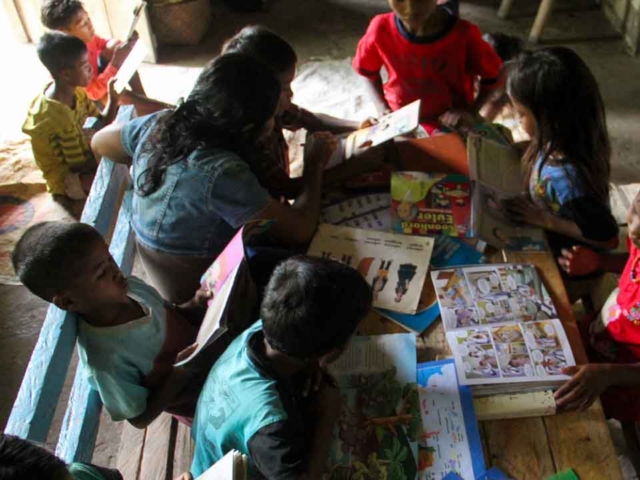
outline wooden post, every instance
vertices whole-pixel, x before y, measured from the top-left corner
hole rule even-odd
[[[551,12],[554,0],[542,0],[540,5],[532,28],[530,33],[529,40],[530,42],[535,44],[539,42],[546,22]]]
[[[497,16],[502,19],[506,19],[508,16],[510,12],[510,10],[513,4],[514,0],[502,0],[501,4],[498,11]]]

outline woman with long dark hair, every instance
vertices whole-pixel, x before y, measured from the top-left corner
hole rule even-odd
[[[168,110],[103,129],[94,136],[92,144],[96,158],[106,156],[114,161],[132,165],[134,192],[132,222],[143,264],[153,284],[168,301],[181,302],[189,299],[198,286],[200,276],[228,243],[238,229],[251,220],[275,219],[270,233],[283,244],[303,244],[311,239],[317,225],[323,166],[335,148],[335,140],[330,134],[317,133],[307,145],[305,159],[304,190],[292,205],[280,203],[260,184],[252,164],[261,139],[272,132],[280,95],[280,83],[271,70],[253,58],[240,54],[228,54],[214,60],[204,68],[188,98],[174,110]]]

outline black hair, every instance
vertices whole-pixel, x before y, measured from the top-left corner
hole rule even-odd
[[[71,285],[80,273],[87,254],[97,241],[104,241],[101,236],[92,226],[77,222],[68,223],[64,222],[43,222],[32,226],[26,230],[17,243],[11,255],[12,264],[18,278],[31,292],[47,301],[51,301],[55,295]]]
[[[285,73],[294,68],[297,62],[297,56],[292,46],[281,37],[265,27],[260,25],[255,25],[245,27],[239,32],[225,42],[222,48],[222,54],[235,52],[249,55],[262,61],[279,74]]]
[[[525,43],[521,38],[514,36],[507,35],[503,33],[488,33],[482,37],[494,50],[503,62],[507,62],[515,58],[525,50]]]
[[[360,274],[354,269],[344,264],[332,260],[305,256],[297,256],[283,262],[277,266],[267,285],[261,307],[264,335],[272,348],[290,356],[303,359],[316,358],[344,345],[353,334],[358,324],[370,309],[372,301],[372,293],[371,288]]]
[[[607,127],[604,106],[597,82],[584,61],[573,50],[563,47],[550,47],[531,52],[525,52],[516,58],[509,70],[507,85],[508,92],[515,100],[531,111],[537,123],[537,134],[523,158],[523,168],[525,175],[525,183],[529,182],[533,166],[540,154],[544,165],[556,151],[563,154],[561,163],[574,165],[583,180],[602,201],[608,201],[611,147]]]
[[[187,100],[171,112],[161,117],[151,133],[144,150],[150,154],[149,166],[138,179],[139,194],[143,196],[152,194],[161,185],[168,166],[185,161],[192,152],[199,148],[222,148],[238,153],[240,157],[249,163],[261,132],[266,124],[275,114],[280,94],[280,84],[271,69],[249,56],[235,53],[220,56],[208,64],[201,73]]]
[[[78,12],[85,9],[81,1],[75,0],[45,0],[42,5],[41,10],[41,21],[44,26],[49,29],[56,30],[66,29],[69,28],[74,17]]]
[[[50,73],[54,77],[59,74],[62,70],[73,67],[83,53],[87,52],[87,48],[85,43],[77,37],[60,32],[46,32],[40,39],[37,46],[37,54],[40,60]]]
[[[0,480],[64,480],[68,475],[68,470],[65,462],[46,449],[31,442],[12,435],[0,433]]]

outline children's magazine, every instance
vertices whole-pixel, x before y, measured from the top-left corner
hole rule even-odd
[[[346,226],[371,230],[385,231],[389,231],[391,225],[389,209],[391,201],[389,193],[373,193],[352,198],[338,200],[322,207],[320,219],[321,223]]]
[[[485,471],[483,451],[473,404],[473,395],[469,387],[459,386],[453,359],[437,361],[419,364],[417,368],[417,378],[420,395],[420,403],[423,431],[418,441],[419,451],[419,480],[440,480],[450,472],[454,472],[464,480],[474,480]]]
[[[334,435],[329,454],[328,469],[324,479],[355,479],[360,478],[415,479],[417,474],[418,441],[422,428],[416,379],[416,340],[413,334],[397,334],[395,335],[357,336],[353,338],[343,355],[330,367],[330,371],[338,381],[343,398],[342,412],[334,430]]]
[[[247,456],[235,450],[230,450],[228,453],[195,480],[247,480]]]
[[[403,235],[324,224],[321,224],[308,250],[309,255],[337,260],[356,268],[372,287],[374,300],[374,306],[404,313],[416,313],[427,272],[434,242],[432,238]]]
[[[523,185],[519,152],[513,147],[476,134],[468,134],[467,145],[470,177],[472,181],[472,200],[471,217],[472,235],[479,237],[495,247],[519,251],[545,251],[545,239],[542,229],[515,223],[508,219],[504,213],[506,203],[522,194]]]
[[[576,364],[564,330],[551,300],[533,265],[504,264],[444,269],[430,272],[437,296],[448,341],[456,362],[461,384],[478,386],[474,390],[474,394],[505,393],[548,388],[563,382],[568,378],[560,370]],[[522,384],[512,387],[507,384]]]
[[[471,201],[469,179],[463,175],[451,174],[431,174],[419,172],[394,172],[391,179],[391,214],[393,231],[406,234],[425,235],[445,234],[454,237],[465,237],[470,236]]]

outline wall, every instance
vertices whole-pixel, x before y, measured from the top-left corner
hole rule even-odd
[[[637,55],[640,50],[640,0],[604,0],[603,7],[605,14],[614,27],[622,33],[626,44],[633,55]]]

